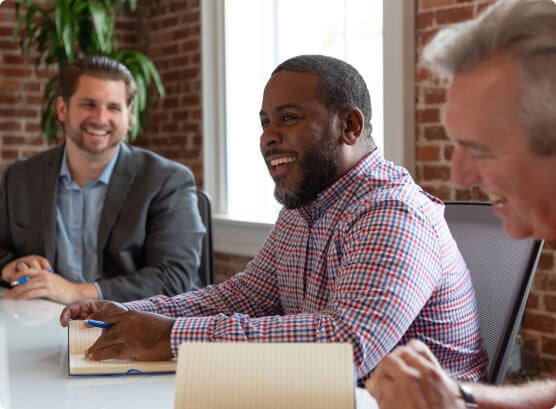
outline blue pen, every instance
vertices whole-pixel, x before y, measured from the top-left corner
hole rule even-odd
[[[25,276],[20,278],[19,279],[12,282],[11,281],[11,286],[15,287],[15,286],[23,284],[30,280],[30,278],[29,276]]]
[[[19,279],[12,282],[11,281],[11,286],[15,286],[23,284],[30,280],[30,277],[28,276],[24,276]],[[52,273],[53,271],[52,269],[48,269],[47,272]]]
[[[106,322],[88,319],[83,321],[90,326],[106,329],[111,328],[112,324],[106,323]]]

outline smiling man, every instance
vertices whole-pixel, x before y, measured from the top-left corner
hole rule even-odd
[[[13,286],[6,294],[6,299],[29,299],[41,297],[64,303],[103,298],[120,301],[132,300],[155,294],[173,295],[196,287],[199,283],[197,272],[200,261],[200,250],[204,227],[198,213],[194,177],[188,168],[148,151],[122,144],[130,125],[132,105],[136,90],[132,76],[126,67],[106,57],[84,57],[67,67],[60,73],[56,103],[57,117],[65,137],[65,143],[31,158],[12,163],[3,174],[0,189],[0,265],[4,284]]]
[[[556,3],[552,0],[498,0],[475,19],[455,24],[440,31],[423,51],[423,59],[435,74],[449,81],[446,99],[445,124],[446,132],[454,144],[451,173],[454,186],[461,189],[477,186],[489,196],[493,203],[493,211],[501,220],[507,234],[515,238],[531,237],[556,241]],[[511,386],[495,386],[473,383],[458,383],[443,370],[441,359],[418,339],[396,349],[383,359],[367,383],[368,390],[376,397],[381,409],[453,409],[477,407],[483,409],[556,409],[556,380],[552,379]]]
[[[457,377],[476,381],[485,374],[486,355],[482,347],[474,295],[468,271],[444,220],[442,203],[424,192],[415,184],[406,170],[386,161],[375,146],[371,133],[371,104],[368,90],[361,75],[349,64],[327,56],[305,55],[287,60],[276,68],[266,85],[259,115],[261,124],[260,149],[276,186],[274,195],[284,206],[274,227],[257,255],[244,270],[224,283],[173,297],[156,297],[125,304],[85,302],[67,307],[60,318],[63,326],[72,318],[92,317],[113,324],[89,350],[88,356],[93,359],[129,357],[140,359],[166,359],[176,355],[182,341],[223,342],[348,342],[354,346],[355,373],[359,381],[365,379],[384,354],[400,343],[417,336],[442,357],[443,364]]]

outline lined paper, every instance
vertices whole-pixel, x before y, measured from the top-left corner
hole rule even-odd
[[[85,352],[96,340],[103,333],[101,328],[87,326],[83,321],[73,320],[69,322],[68,333],[68,357],[69,375],[95,375],[145,373],[175,372],[176,366],[176,360],[164,361],[143,361],[114,359],[99,361],[90,360],[84,357]]]
[[[352,345],[343,343],[183,343],[180,348],[178,361],[174,409],[202,408],[207,409],[284,409],[355,409],[355,386]]]

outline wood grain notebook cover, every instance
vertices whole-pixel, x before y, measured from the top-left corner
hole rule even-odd
[[[143,361],[114,359],[99,361],[90,360],[84,357],[85,352],[96,340],[102,334],[102,329],[88,326],[81,321],[77,320],[73,320],[69,322],[68,333],[68,369],[69,375],[111,375],[153,373],[168,373],[175,372],[176,368],[176,360],[162,361]]]

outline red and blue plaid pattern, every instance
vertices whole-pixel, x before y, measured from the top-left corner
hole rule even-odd
[[[302,209],[290,210],[283,209],[275,225],[258,254],[245,269],[224,283],[173,297],[159,296],[126,304],[131,308],[178,317],[171,333],[171,347],[175,355],[182,341],[285,342],[349,342],[353,344],[355,369],[358,380],[365,379],[383,356],[396,346],[416,337],[429,345],[445,369],[461,379],[478,380],[485,375],[487,356],[480,336],[475,298],[469,273],[445,222],[442,203],[421,190],[412,180],[406,170],[384,160],[376,149],[349,172],[322,193],[317,200]]]

